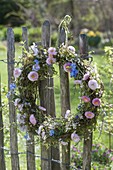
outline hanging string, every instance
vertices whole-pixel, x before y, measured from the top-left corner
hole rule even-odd
[[[10,62],[7,61],[7,59],[1,59],[0,62],[4,62],[4,63],[12,65],[10,64],[14,64],[19,62],[18,61],[14,61],[14,60]]]
[[[69,164],[63,163],[62,161],[58,160],[52,158],[52,159],[45,158],[39,155],[37,155],[30,151],[20,152],[15,153],[17,152],[14,153],[12,153],[11,154],[9,149],[6,149],[2,147],[0,148],[3,149],[5,151],[9,152],[9,153],[4,154],[7,155],[23,155],[30,154],[35,156],[35,157],[40,159],[41,160],[49,161],[54,162],[59,164],[63,164],[61,165],[72,168],[76,168],[76,167]],[[78,169],[73,169],[76,170]]]

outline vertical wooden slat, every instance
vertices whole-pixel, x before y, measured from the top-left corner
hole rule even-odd
[[[63,68],[63,65],[60,64],[59,66],[60,76],[60,85],[61,101],[61,115],[64,116],[65,116],[66,111],[70,109],[70,100],[69,85],[69,78],[68,73],[65,72]],[[69,164],[70,166],[70,144],[69,142],[67,146],[62,146],[62,170],[68,170],[70,169]],[[60,28],[59,39],[59,43],[58,41],[59,45],[60,45],[65,42],[66,34],[65,35],[65,30],[62,28]]]
[[[30,140],[28,142],[26,139],[26,143],[27,149],[26,147],[27,151],[27,170],[35,170],[36,169],[35,166],[35,150],[34,139],[34,135],[31,133],[29,133]],[[29,51],[28,40],[28,32],[26,27],[22,27],[22,39],[24,42],[24,46],[27,51]],[[23,53],[24,55],[24,50]]]
[[[13,105],[12,100],[10,97],[9,102],[9,112],[10,128],[10,146],[11,156],[11,160],[12,170],[18,170],[20,169],[19,164],[19,158],[17,153],[18,153],[17,135],[17,128],[16,128],[17,126],[15,110],[14,103]],[[12,83],[12,79],[14,67],[14,64],[13,63],[15,59],[15,53],[14,38],[14,34],[12,28],[8,28],[7,33],[7,53],[8,69],[8,88],[10,91],[10,84]]]
[[[51,69],[49,70],[50,76],[50,77],[40,81],[39,84],[40,103],[40,105],[46,108],[47,110],[47,114],[49,114],[54,117],[55,117],[55,107],[54,90],[54,84],[52,76],[53,74],[51,70]],[[59,164],[55,162],[51,162],[52,159],[59,160],[60,155],[59,152],[59,146],[55,148],[54,147],[50,147],[48,150],[45,146],[41,145],[41,157],[46,159],[42,159],[41,164],[41,169],[44,170],[60,170],[60,166]],[[50,37],[50,25],[49,21],[45,21],[43,24],[42,29],[42,43],[43,47],[47,48],[50,47],[51,42]]]
[[[50,103],[49,99],[50,100],[48,97],[48,79],[44,78],[46,79],[40,81],[39,84],[39,89],[40,101],[40,105],[46,108],[47,112],[47,114],[49,114],[48,110],[49,112]],[[48,148],[48,149],[44,146],[41,144],[41,157],[45,159],[42,159],[41,162],[41,170],[46,170],[44,169],[51,170],[51,147]],[[42,30],[42,45],[47,48],[48,47],[50,46],[50,25],[48,21],[46,21],[43,23]],[[49,101],[49,104],[48,102]]]
[[[88,47],[87,36],[84,34],[80,34],[79,39],[79,47],[80,55],[83,57],[87,57],[88,55]]]
[[[0,170],[6,170],[5,161],[4,152],[3,147],[4,149],[4,138],[3,125],[2,109],[2,102],[1,89],[1,74],[0,77]]]
[[[84,136],[83,152],[83,168],[81,169],[86,170],[91,170],[91,159],[92,145],[92,134],[94,134],[87,131],[86,132]]]
[[[27,170],[36,170],[35,163],[35,152],[34,139],[34,135],[31,133],[29,133],[30,140],[28,141],[26,140],[27,149],[26,147],[27,151]]]
[[[92,132],[88,131],[88,129],[86,129],[86,131],[84,135],[84,139],[83,150],[83,170],[91,170],[91,160],[92,144]],[[88,49],[87,36],[84,34],[80,34],[79,39],[79,45],[80,53],[81,57],[86,58],[88,54]]]
[[[22,39],[24,43],[24,47],[28,52],[29,50],[28,38],[28,34],[27,27],[22,27]],[[24,51],[23,52],[24,54]]]

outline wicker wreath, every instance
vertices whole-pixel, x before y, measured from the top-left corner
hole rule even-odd
[[[103,85],[96,68],[92,63],[92,62],[89,58],[84,59],[76,54],[75,48],[72,46],[66,46],[63,44],[58,48],[51,47],[45,50],[42,46],[37,46],[34,42],[28,52],[24,50],[25,54],[24,58],[21,58],[15,67],[13,74],[14,74],[14,80],[10,86],[10,90],[7,97],[13,96],[13,101],[15,106],[17,107],[18,111],[17,117],[19,126],[22,131],[31,132],[37,135],[38,138],[45,143],[51,142],[52,143],[60,142],[63,145],[67,145],[68,141],[72,140],[75,142],[79,142],[80,138],[84,135],[85,130],[88,129],[91,131],[95,128],[97,120],[101,107],[101,103],[102,103],[101,99],[103,91]],[[58,117],[52,117],[46,113],[46,108],[40,105],[38,87],[39,81],[40,81],[51,76],[49,71],[51,70],[53,75],[57,74],[54,65],[59,64],[63,66],[65,72],[69,73],[70,77],[74,79],[74,86],[78,86],[80,88],[76,88],[80,91],[79,95],[80,102],[76,109],[75,113],[71,113],[71,110],[67,110],[64,117],[56,118]]]

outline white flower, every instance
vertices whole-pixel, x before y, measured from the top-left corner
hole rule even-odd
[[[38,107],[38,108],[43,111],[47,111],[45,110],[47,109],[41,106]]]
[[[93,90],[97,89],[98,88],[98,84],[97,81],[93,79],[94,80],[90,80],[88,83],[89,88]]]
[[[61,141],[60,143],[65,146],[66,145],[68,145],[68,142]]]
[[[18,114],[17,117],[17,119],[20,124],[24,124],[25,122],[25,115]]]
[[[43,131],[41,135],[43,140],[44,138],[45,140],[45,131]]]
[[[80,138],[74,131],[71,135],[71,139],[75,142],[79,142],[80,140]]]
[[[67,46],[68,50],[74,53],[75,53],[75,48],[72,46],[68,46],[68,48]]]
[[[31,113],[29,120],[31,123],[31,124],[36,125],[37,122],[35,116],[32,114]]]
[[[87,80],[89,78],[90,74],[88,73],[84,74],[82,81],[83,80]]]
[[[33,44],[31,47],[32,51],[34,52],[34,56],[36,56],[38,53],[37,45],[34,43]]]
[[[74,84],[76,84],[77,86],[77,84],[81,85],[82,84],[82,80],[74,80]]]
[[[16,98],[14,102],[14,106],[18,106],[18,105],[21,100],[20,98]]]
[[[13,72],[13,75],[15,79],[19,77],[21,74],[22,70],[19,68],[15,68]]]
[[[21,113],[23,109],[23,107],[25,105],[22,104],[18,104],[18,109]]]
[[[70,110],[67,110],[65,115],[65,119],[68,119],[68,117],[71,112]]]
[[[37,133],[39,136],[43,127],[43,125],[40,125],[38,129]]]

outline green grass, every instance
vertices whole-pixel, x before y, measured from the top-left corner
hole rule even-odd
[[[61,111],[60,106],[61,108],[60,95],[60,86],[59,75],[56,75],[54,79],[55,88],[54,86],[55,94],[56,113],[58,115],[60,115]],[[70,81],[70,90],[71,108],[73,114],[76,110],[77,105],[79,101],[78,98],[78,90],[74,88],[73,84],[73,80],[71,78]],[[93,136],[94,141],[98,142],[99,143],[104,143],[108,148],[109,135],[104,132],[102,132],[102,134],[99,139],[99,133],[97,129],[94,133],[94,138]],[[0,62],[0,71],[2,82],[2,87],[5,86],[7,86],[7,64],[3,62]],[[19,146],[19,152],[21,152],[25,151],[26,147],[26,144],[25,139],[24,139],[22,134],[19,134],[19,140],[18,138]],[[0,60],[4,59],[8,59],[7,58],[6,44],[0,43]],[[97,66],[103,65],[105,61],[104,60],[101,55],[95,55],[94,58],[94,60],[97,64]],[[25,170],[26,168],[26,155],[20,155],[20,160],[21,170]],[[108,87],[107,75],[103,72],[102,77],[103,80],[105,85],[105,90],[109,90]],[[16,45],[16,59],[20,54],[21,56],[21,49],[17,43]],[[8,170],[10,170],[10,156],[7,155],[6,158],[6,164],[8,168]],[[6,143],[6,147],[9,147],[9,134],[8,132],[5,136]],[[36,154],[39,155],[40,155],[40,150],[38,147],[38,145],[36,145]],[[36,157],[37,166],[37,170],[38,170],[40,164],[40,160],[37,158]],[[8,121],[8,111],[5,115],[4,113],[4,120]],[[56,67],[57,72],[58,71],[58,67]],[[112,141],[112,147],[113,145],[113,139]],[[9,129],[6,130],[9,131]]]

